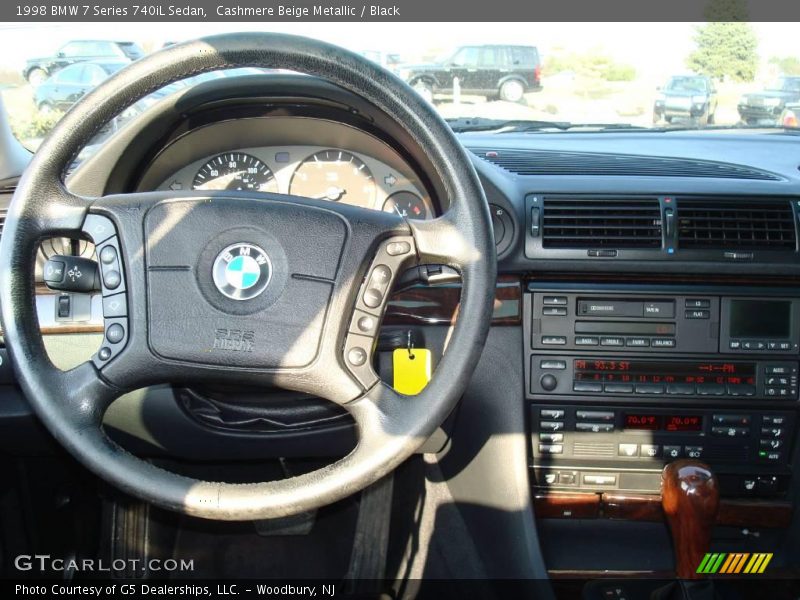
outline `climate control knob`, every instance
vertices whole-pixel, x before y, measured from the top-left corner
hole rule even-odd
[[[555,389],[558,383],[557,378],[553,375],[548,373],[543,375],[540,380],[540,384],[542,388],[547,391],[551,391]]]

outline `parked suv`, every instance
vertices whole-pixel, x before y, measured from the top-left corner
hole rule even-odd
[[[767,120],[773,122],[779,119],[787,103],[800,101],[800,76],[785,76],[779,78],[762,91],[743,95],[738,104],[738,111],[742,121],[748,124],[757,124],[761,121]]]
[[[23,73],[24,78],[33,86],[37,87],[58,70],[75,63],[96,59],[108,59],[133,61],[143,56],[144,52],[136,43],[127,41],[86,40],[76,40],[64,44],[54,56],[35,58],[27,60]]]
[[[398,70],[400,75],[425,98],[432,102],[434,94],[452,94],[456,77],[462,93],[489,96],[512,102],[519,102],[526,92],[541,90],[541,64],[537,48],[533,46],[503,45],[482,45],[478,46],[462,46],[445,59],[434,63],[421,65],[408,65]]]
[[[659,90],[660,94],[655,101],[653,111],[653,120],[655,124],[662,119],[669,123],[675,118],[694,119],[707,123],[713,123],[718,102],[717,90],[711,78],[697,75],[682,75],[671,77],[667,84]]]

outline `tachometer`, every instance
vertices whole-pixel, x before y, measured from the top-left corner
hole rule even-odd
[[[193,181],[193,190],[220,190],[277,192],[277,186],[275,178],[269,167],[256,157],[248,154],[237,152],[228,152],[212,158],[199,169]]]
[[[339,201],[350,204],[374,209],[377,188],[372,174],[364,162],[352,154],[341,150],[329,149],[315,153],[303,161],[294,172],[290,183],[289,194],[331,201]]]

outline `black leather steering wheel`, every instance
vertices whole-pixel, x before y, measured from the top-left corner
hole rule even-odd
[[[66,114],[39,149],[19,183],[8,212],[0,246],[0,297],[4,335],[19,381],[35,411],[61,444],[99,477],[150,503],[199,517],[228,520],[275,518],[322,506],[348,496],[384,476],[417,450],[455,407],[480,356],[490,322],[496,275],[496,259],[488,206],[476,174],[463,148],[434,109],[394,75],[356,54],[319,41],[289,35],[252,33],[216,36],[172,46],[133,63],[89,93]],[[104,123],[143,96],[172,82],[204,72],[248,66],[288,69],[324,78],[366,99],[407,129],[434,166],[451,203],[443,216],[431,221],[407,221],[395,215],[328,202],[279,195],[236,192],[153,192],[86,198],[69,193],[63,181],[67,166]],[[349,455],[318,471],[278,481],[247,484],[202,481],[168,472],[126,452],[103,433],[101,420],[108,405],[126,391],[157,383],[194,381],[232,382],[275,386],[306,392],[340,404],[353,416],[359,431],[359,443]],[[446,351],[427,387],[417,396],[401,396],[377,378],[370,360],[389,286],[399,271],[416,262],[446,264],[460,271],[463,282],[459,315]],[[90,360],[65,373],[52,365],[44,348],[35,308],[33,265],[39,241],[50,236],[78,236],[81,232],[95,241],[103,275],[103,295],[107,305],[103,348]]]

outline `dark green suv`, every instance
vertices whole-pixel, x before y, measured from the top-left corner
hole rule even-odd
[[[452,94],[456,88],[462,93],[489,96],[512,102],[519,102],[527,92],[541,90],[541,62],[536,46],[503,45],[477,45],[475,46],[463,46],[442,60],[430,64],[414,65],[407,65],[399,70],[400,76],[428,100],[432,102],[434,94]]]

